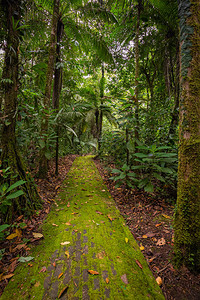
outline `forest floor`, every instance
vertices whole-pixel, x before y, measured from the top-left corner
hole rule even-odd
[[[200,299],[200,275],[191,274],[185,267],[179,270],[174,269],[172,264],[173,252],[173,227],[172,229],[174,207],[167,204],[165,200],[155,194],[149,194],[135,190],[129,191],[123,186],[117,189],[115,187],[115,183],[109,180],[110,174],[97,159],[95,163],[116,204],[130,231],[136,240],[155,278],[160,277],[162,281],[161,287],[164,295],[167,300],[183,300],[185,299],[196,300]],[[13,230],[20,227],[20,224],[26,224],[21,231],[21,235],[16,239],[3,241],[0,247],[4,252],[3,258],[0,262],[0,296],[9,281],[13,281],[15,277],[14,272],[18,264],[18,257],[30,255],[30,249],[41,242],[40,238],[33,237],[33,232],[40,231],[40,225],[45,222],[47,214],[50,212],[50,207],[55,201],[57,193],[60,192],[61,185],[70,168],[76,156],[72,155],[60,159],[60,175],[55,178],[53,164],[51,165],[47,180],[36,180],[39,192],[44,201],[43,209],[35,214],[32,219],[28,221],[21,215],[16,221]],[[39,265],[39,274],[46,274],[47,270]],[[34,279],[30,286],[40,285],[39,281],[35,282]],[[104,281],[112,279],[107,277],[107,273],[104,272]],[[28,262],[28,268],[32,269],[33,261]],[[96,208],[98,214],[101,218],[101,211]],[[57,228],[56,221],[52,228]],[[23,289],[23,284],[16,289]],[[117,255],[120,256],[120,248]],[[122,277],[125,282],[127,278]],[[126,284],[122,282],[125,288]]]
[[[40,300],[73,299],[95,300],[104,299],[159,299],[165,299],[158,284],[153,276],[143,255],[137,243],[116,206],[93,161],[91,156],[85,156],[76,158],[65,179],[47,217],[37,232],[32,232],[32,237],[37,240],[37,246],[32,246],[29,255],[19,258],[20,264],[11,278],[1,297],[2,300],[13,299],[36,299]],[[20,235],[18,229],[16,237],[12,236],[11,240],[18,239]]]

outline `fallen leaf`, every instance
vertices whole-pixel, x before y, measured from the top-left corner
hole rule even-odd
[[[125,242],[128,243],[128,238],[125,238]]]
[[[14,233],[10,234],[10,235],[5,238],[9,240],[13,239],[19,235],[17,233]]]
[[[102,192],[103,192],[107,191],[103,189]]]
[[[162,285],[162,281],[161,277],[157,277],[156,280],[156,281],[160,287]]]
[[[65,225],[69,226],[73,225],[69,222],[66,222]]]
[[[113,218],[109,215],[106,216],[108,217],[111,222],[113,219]]]
[[[62,242],[59,244],[64,245],[70,244],[70,242],[68,241],[64,241],[66,242]]]
[[[143,267],[140,262],[136,259],[136,262],[138,266],[142,269],[143,269]]]
[[[63,272],[58,275],[58,279],[59,279],[63,276]]]
[[[42,273],[46,272],[47,268],[45,266],[43,267],[42,268],[39,272],[39,273],[44,272]]]
[[[157,224],[154,226],[158,227],[163,224],[161,223]]]
[[[56,263],[54,262],[53,261],[53,266],[56,267]]]
[[[68,201],[67,207],[70,207],[70,203]]]
[[[3,276],[1,280],[9,279],[15,275],[12,273],[11,274],[5,275]]]
[[[126,284],[128,284],[128,282],[127,275],[125,274],[121,276],[121,280]]]
[[[169,219],[171,219],[171,217],[167,215],[163,214],[162,215],[163,217]]]
[[[16,228],[15,232],[20,239],[22,235],[22,230],[18,228]]]
[[[162,238],[158,240],[156,244],[158,246],[162,246],[166,244],[166,242],[164,238]]]
[[[145,249],[143,245],[141,243],[140,245],[140,250],[143,251]]]
[[[97,214],[103,215],[103,213],[99,211],[96,211]]]
[[[107,277],[105,280],[107,284],[109,283],[109,279]]]
[[[21,220],[23,217],[23,215],[19,216],[16,220],[17,222]]]
[[[88,270],[88,274],[89,273],[93,275],[97,275],[100,274],[96,271],[92,270]]]
[[[55,191],[56,190],[61,187],[60,186],[60,185],[59,185],[55,187]]]
[[[30,256],[28,257],[21,257],[17,260],[20,262],[26,262],[30,261],[34,259],[35,258]]]
[[[16,260],[12,262],[9,267],[9,271],[12,273],[13,273],[16,267],[17,261],[18,260]]]
[[[67,256],[68,260],[70,256],[68,251],[65,251],[65,255]]]
[[[74,213],[70,213],[73,215],[78,214],[78,212],[72,212]]]
[[[95,256],[99,259],[103,259],[106,255],[105,251],[103,251],[99,253]]]
[[[155,236],[155,233],[151,232],[149,232],[145,234],[147,237],[151,238]]]
[[[53,223],[52,225],[58,227],[59,225]]]
[[[19,250],[27,246],[25,245],[27,244],[20,244],[16,246],[12,251],[12,252],[16,252],[14,251]]]
[[[34,286],[37,287],[41,286],[40,285],[40,282],[36,282]]]
[[[67,292],[68,286],[66,287],[64,287],[61,291],[58,296],[58,299],[62,298],[60,297],[62,296]]]
[[[143,235],[142,238],[146,239],[147,237],[148,239],[147,235]]]
[[[44,237],[43,234],[39,233],[37,233],[33,232],[33,237],[37,239],[43,238]]]

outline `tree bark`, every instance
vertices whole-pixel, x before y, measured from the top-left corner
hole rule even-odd
[[[54,79],[53,98],[53,107],[58,114],[59,110],[59,99],[61,91],[62,85],[62,69],[60,65],[61,61],[61,49],[60,44],[64,28],[64,26],[62,22],[59,17],[59,19],[57,25],[57,36],[56,55],[56,65],[54,73]],[[56,138],[56,147],[55,166],[55,175],[58,175],[58,168],[59,148],[59,125],[57,124],[55,129],[57,137]]]
[[[19,58],[18,60],[19,49],[20,31],[18,26],[21,16],[21,0],[5,0],[5,16],[7,24],[7,32],[3,78],[2,92],[4,96],[3,118],[2,139],[2,153],[1,158],[2,164],[2,168],[10,167],[11,174],[6,178],[6,182],[10,185],[19,180],[24,180],[27,182],[19,188],[24,190],[24,194],[20,198],[14,199],[12,204],[6,213],[6,220],[10,222],[13,218],[13,214],[24,214],[29,215],[36,209],[40,207],[41,201],[39,197],[33,181],[23,162],[17,147],[15,131],[16,126],[17,104],[17,100],[19,81],[18,72]],[[1,177],[1,183],[5,179]],[[14,175],[17,175],[14,179]]]
[[[141,0],[138,0],[137,13],[136,33],[135,38],[135,117],[136,121],[135,128],[135,153],[137,149],[137,140],[139,140],[139,98],[139,89],[138,84],[139,84],[138,80],[139,76],[139,42],[140,24],[140,16],[142,4]]]
[[[100,108],[99,115],[99,122],[98,131],[99,129],[98,136],[98,151],[100,154],[101,146],[102,131],[103,123],[103,113],[102,108]],[[102,61],[102,65],[101,68],[102,74],[100,86],[100,93],[101,105],[103,105],[104,90],[105,80],[105,74],[104,76],[105,70],[104,64]]]
[[[200,271],[200,185],[199,187],[200,179],[200,78],[199,74],[200,66],[200,16],[199,18],[200,4],[199,0],[194,1],[184,0],[179,3],[180,26],[181,66],[181,93],[179,109],[179,155],[178,178],[178,184],[177,207],[175,214],[175,221],[174,225],[175,231],[175,243],[174,248],[176,266],[186,265],[189,269]]]
[[[43,118],[41,126],[41,139],[44,143],[44,147],[42,147],[40,151],[39,164],[39,169],[38,176],[41,178],[46,178],[48,170],[48,161],[46,155],[45,155],[48,149],[47,148],[48,122],[49,124],[49,109],[51,105],[50,102],[52,86],[54,68],[55,64],[56,52],[56,39],[57,25],[59,14],[59,6],[60,0],[54,0],[54,5],[52,21],[52,27],[51,32],[49,49],[48,62],[46,78],[45,95],[44,93],[43,104],[44,107],[43,112],[44,118]]]

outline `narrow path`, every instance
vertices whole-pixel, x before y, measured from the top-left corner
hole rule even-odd
[[[91,156],[77,158],[74,162],[63,185],[62,189],[42,228],[44,239],[39,241],[39,245],[32,249],[31,254],[34,259],[29,262],[21,263],[5,290],[1,298],[3,300],[15,299],[19,300],[24,299],[48,300],[63,299],[83,300],[116,299],[165,299],[160,290],[137,244],[116,207],[91,158]]]

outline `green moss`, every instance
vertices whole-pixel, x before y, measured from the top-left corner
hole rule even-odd
[[[16,271],[15,275],[7,287],[1,299],[9,299],[15,296],[18,299],[43,299],[56,299],[56,296],[53,298],[52,293],[58,294],[64,287],[69,286],[66,294],[69,300],[75,297],[82,299],[84,289],[90,298],[98,300],[102,297],[112,299],[164,299],[160,289],[152,275],[144,258],[137,244],[116,207],[114,202],[106,188],[95,166],[90,157],[80,157],[75,160],[71,169],[63,185],[62,190],[43,227],[44,240],[41,240],[40,245],[32,249],[31,256],[35,257],[32,268],[26,265],[20,266]],[[87,270],[96,270],[100,275],[89,275]],[[125,284],[121,278],[125,273],[129,283]],[[70,244],[63,246],[59,244],[68,240]],[[48,270],[44,273],[39,271],[45,266]],[[50,281],[50,286],[48,287],[48,277],[51,277]],[[69,258],[65,254],[65,250],[70,254]],[[141,262],[142,268],[139,267],[137,261]],[[63,273],[62,277],[58,279],[59,273]],[[17,287],[23,283],[21,290]],[[51,264],[56,262],[56,268]],[[106,284],[106,278],[110,280]]]

